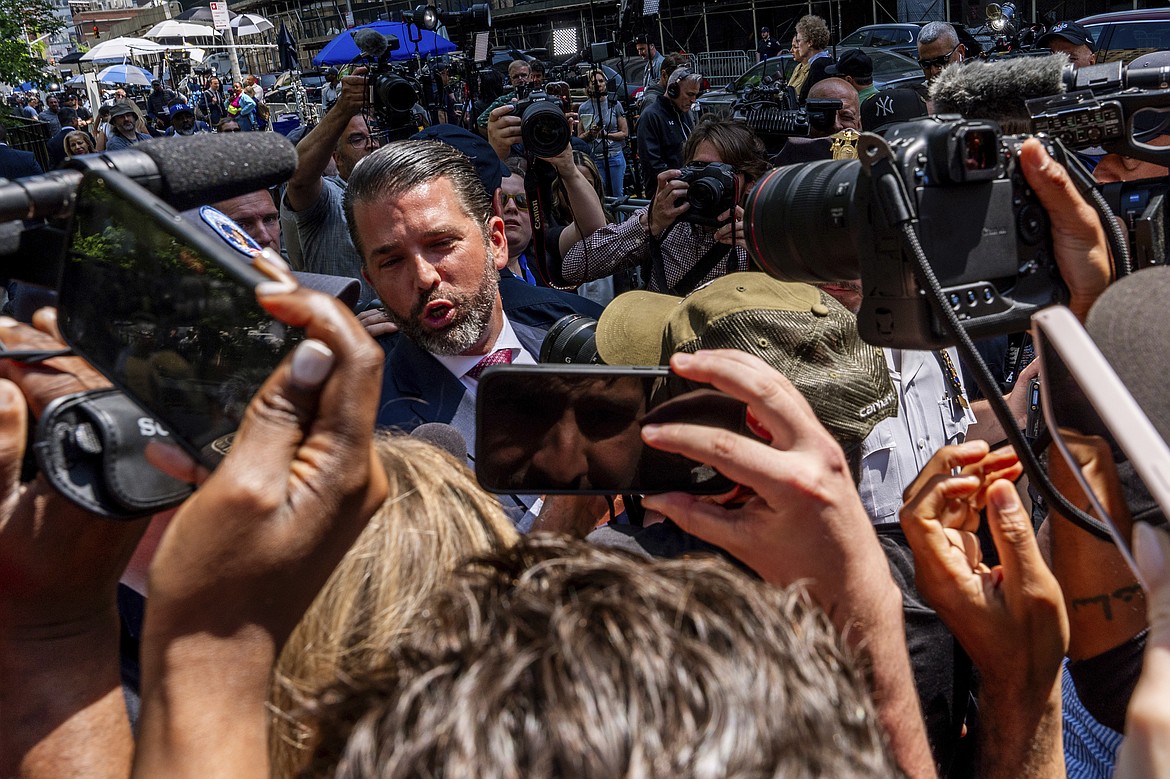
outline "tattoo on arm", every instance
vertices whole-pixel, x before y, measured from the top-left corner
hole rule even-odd
[[[1114,617],[1113,608],[1111,601],[1115,599],[1127,604],[1131,603],[1137,598],[1141,597],[1141,586],[1135,583],[1118,589],[1111,593],[1103,593],[1093,596],[1082,598],[1072,599],[1071,604],[1073,611],[1100,604],[1105,621],[1112,621]]]

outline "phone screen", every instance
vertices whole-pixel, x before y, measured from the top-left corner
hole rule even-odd
[[[181,444],[208,466],[214,466],[224,454],[253,394],[303,334],[275,319],[256,303],[254,285],[265,278],[240,256],[180,220],[161,200],[117,173],[87,174],[79,189],[71,238],[63,271],[58,314],[62,333],[69,345],[168,428]]]
[[[480,482],[489,491],[508,494],[583,494],[654,493],[676,491],[719,495],[736,485],[707,465],[645,446],[640,438],[643,424],[681,421],[725,427],[740,432],[745,431],[745,404],[709,388],[672,393],[665,380],[671,375],[668,368],[536,365],[493,368],[484,373],[477,390],[476,474]]]

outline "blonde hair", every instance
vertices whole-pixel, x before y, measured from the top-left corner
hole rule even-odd
[[[294,777],[310,752],[315,731],[313,723],[300,712],[305,702],[312,700],[320,689],[343,678],[362,675],[383,664],[389,650],[411,634],[421,617],[423,605],[434,591],[446,585],[453,570],[467,558],[512,547],[519,536],[497,502],[479,487],[470,471],[450,455],[427,442],[403,436],[381,436],[375,448],[389,481],[388,498],[350,549],[289,638],[277,662],[270,691],[271,725],[269,734],[270,776]]]

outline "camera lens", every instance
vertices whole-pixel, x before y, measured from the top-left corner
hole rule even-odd
[[[872,252],[874,247],[863,248],[871,233],[866,207],[856,202],[857,196],[866,194],[857,191],[861,167],[857,160],[815,161],[776,169],[763,176],[748,195],[744,218],[745,238],[752,257],[764,271],[776,278],[789,281],[818,282],[860,279],[859,257]]]
[[[539,363],[584,364],[602,364],[596,345],[596,333],[597,321],[581,314],[571,314],[557,320],[547,333],[542,343],[539,358]]]
[[[374,90],[375,106],[397,113],[408,113],[417,101],[417,97],[413,87],[406,79],[396,75],[382,75],[375,80]]]
[[[523,143],[526,151],[540,157],[550,157],[561,153],[570,142],[570,131],[567,119],[557,103],[549,101],[539,101],[528,107],[523,114],[521,129]]]
[[[688,199],[692,207],[705,212],[717,206],[725,198],[721,182],[708,178],[702,178],[689,185]]]

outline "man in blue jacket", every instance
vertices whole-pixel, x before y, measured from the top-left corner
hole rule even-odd
[[[601,307],[574,294],[530,286],[513,277],[500,278],[508,262],[508,239],[497,207],[495,186],[490,196],[472,161],[455,147],[432,140],[394,142],[370,154],[351,174],[345,196],[345,211],[352,239],[363,261],[363,273],[376,291],[387,316],[400,331],[382,341],[387,353],[378,425],[408,431],[428,422],[448,423],[463,435],[471,463],[475,455],[475,398],[481,372],[492,365],[535,364],[546,331],[560,318],[574,312],[599,317]],[[532,507],[517,500],[516,521]]]
[[[39,174],[43,172],[33,153],[28,151],[22,151],[9,147],[7,143],[7,133],[5,127],[0,123],[0,177],[11,180]]]

